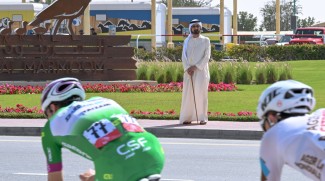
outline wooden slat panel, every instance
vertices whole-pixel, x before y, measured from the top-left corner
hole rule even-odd
[[[48,35],[21,35],[23,36],[15,35],[0,35],[0,45],[97,45],[99,41],[103,41],[101,42],[106,46],[115,46],[126,45],[130,42],[131,36],[129,35],[107,35],[103,36],[99,35],[97,36],[83,35],[54,35],[56,36]]]
[[[0,36],[0,80],[5,80],[9,81],[14,80],[34,81],[47,80],[51,80],[62,77],[69,76],[77,77],[82,80],[134,80],[136,77],[135,69],[136,69],[135,61],[132,57],[134,54],[133,47],[122,46],[130,42],[130,36],[78,36],[73,36],[55,35],[57,36],[46,35],[42,36],[32,35],[26,36],[10,35],[8,36]]]
[[[109,58],[105,64],[105,69],[137,69],[136,64],[136,60],[132,58]]]
[[[106,47],[104,50],[104,55],[102,56],[107,57],[133,57],[134,55],[134,48],[132,47]]]
[[[12,47],[7,47],[0,50],[0,59],[6,57],[131,57],[134,55],[134,51],[133,47],[94,47],[80,46],[58,47],[44,46],[36,47],[28,46],[30,47],[20,46],[10,46]]]
[[[72,58],[63,60],[59,59],[31,59],[33,58],[25,59],[13,58],[0,61],[0,73],[6,73],[11,72],[16,70],[17,71],[21,70],[21,73],[25,73],[27,71],[36,72],[40,72],[56,73],[61,72],[68,71],[72,69],[83,70],[91,70],[95,71],[99,70],[116,69],[136,69],[136,60],[130,57],[126,57],[124,58],[103,58],[97,59],[81,58],[75,59],[77,58]]]
[[[51,74],[41,73],[35,74],[31,73],[19,74],[1,74],[0,79],[0,81],[23,80],[34,81],[36,81],[54,80],[55,79],[69,76],[70,77],[75,77],[83,81],[98,81],[103,80],[107,81],[114,80],[135,80],[136,78],[136,74],[135,70],[109,70],[100,74],[98,73],[96,74],[87,72],[79,73],[80,74],[74,73],[69,73]]]

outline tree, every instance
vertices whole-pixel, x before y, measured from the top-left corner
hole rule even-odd
[[[314,23],[315,25],[315,18],[313,17],[307,17],[309,18],[299,19],[297,21],[297,27],[309,27],[313,25]]]
[[[213,0],[173,0],[172,2],[172,6],[175,7],[197,7],[210,6],[212,1]],[[167,7],[167,1],[169,0],[162,0],[161,2],[165,4]]]
[[[238,15],[238,31],[256,31],[257,29],[257,17],[254,17],[254,15],[250,13],[244,11],[240,11]]]
[[[276,2],[277,1],[273,0],[268,2],[267,3],[260,11],[261,14],[263,18],[262,23],[260,27],[260,30],[274,31],[276,28]],[[291,29],[291,17],[294,13],[293,14],[294,10],[293,0],[288,1],[282,0],[280,4],[280,19],[281,17],[280,24],[280,30],[283,31],[290,31]],[[296,4],[296,9],[296,14],[301,14],[301,10],[302,8],[301,6]],[[296,3],[297,3],[298,0],[296,0]]]

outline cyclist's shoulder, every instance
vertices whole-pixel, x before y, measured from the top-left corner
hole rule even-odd
[[[92,97],[83,101],[80,102],[107,102],[111,104],[118,104],[117,102],[112,99],[110,99],[103,97],[97,96],[93,96],[95,97]]]
[[[325,116],[325,108],[320,108],[316,110],[309,115],[320,115]]]
[[[300,124],[306,124],[306,122],[310,121],[312,119],[319,119],[321,117],[325,117],[325,108],[320,108],[316,110],[315,111],[310,113],[311,114],[307,114],[302,116],[298,116],[292,117],[285,119],[285,120],[283,123],[279,122],[282,124],[287,124],[288,126]]]

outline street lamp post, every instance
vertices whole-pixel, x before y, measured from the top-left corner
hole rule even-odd
[[[296,13],[297,15],[296,10],[296,0],[293,0],[293,15],[291,17],[291,28],[293,31],[293,33],[295,33],[297,26],[297,18]]]
[[[237,12],[237,0],[233,0],[233,33],[235,36],[233,36],[233,43],[237,44],[238,42],[238,36],[235,35],[237,35],[238,26],[237,15],[238,17]]]
[[[151,42],[151,48],[152,46],[151,50],[154,51],[156,48],[156,0],[151,0],[151,35],[152,33]]]
[[[171,37],[172,33],[172,0],[168,0],[167,2],[168,8],[167,23],[167,32],[169,36],[168,36],[168,40],[167,47],[170,48],[174,48],[174,44],[172,40],[172,35]]]
[[[277,35],[280,34],[280,12],[281,14],[280,9],[280,0],[276,0],[276,33]]]
[[[220,41],[221,39],[220,43],[224,44],[224,36],[223,38],[224,32],[224,0],[220,0],[220,32],[219,32],[221,36],[220,37]]]

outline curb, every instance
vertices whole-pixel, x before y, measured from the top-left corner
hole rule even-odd
[[[177,138],[188,138],[209,139],[227,139],[248,140],[259,140],[263,137],[263,133],[262,131],[258,131],[236,130],[226,130],[204,129],[172,129],[150,128],[144,128],[149,132],[150,132],[156,136],[158,137]]]
[[[40,136],[41,134],[41,127],[0,127],[0,135],[3,136]]]
[[[263,135],[263,131],[240,130],[227,130],[205,129],[179,129],[157,128],[153,128],[148,127],[144,129],[158,137],[173,138],[187,138],[210,139],[226,139],[249,140],[260,140]],[[0,127],[0,135],[3,136],[40,136],[42,127]]]

